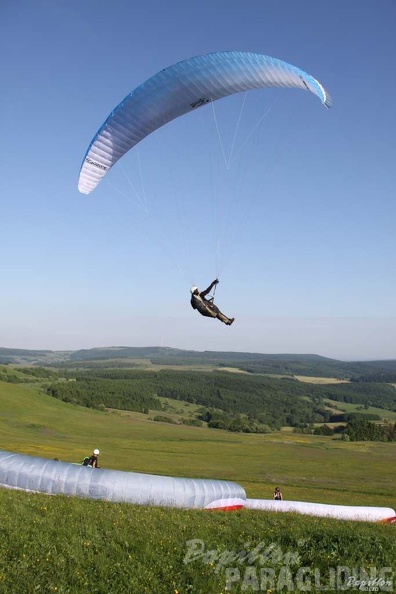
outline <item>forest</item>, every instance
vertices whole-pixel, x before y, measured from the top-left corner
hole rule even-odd
[[[248,432],[269,432],[288,426],[297,431],[321,432],[326,434],[343,433],[344,438],[355,439],[363,433],[367,438],[376,440],[393,439],[392,426],[380,428],[381,418],[367,410],[370,406],[384,411],[383,418],[387,417],[387,411],[396,413],[396,391],[392,383],[396,383],[396,361],[345,362],[309,354],[267,354],[237,352],[189,351],[164,347],[110,347],[71,351],[35,351],[0,348],[0,380],[12,383],[45,381],[48,394],[69,403],[102,410],[113,409],[135,411],[147,414],[154,411],[154,421],[175,422],[165,413],[162,399],[167,398],[196,405],[196,415],[181,421],[193,425],[205,423],[211,428]],[[294,376],[344,379],[347,383],[303,383]],[[356,405],[359,410],[342,413],[331,409],[328,400],[344,405]],[[144,369],[144,364],[155,367],[164,367],[157,371]],[[192,371],[190,366],[202,366],[207,370]],[[237,369],[245,373],[229,373],[226,368]],[[353,423],[363,422],[369,425],[360,424],[357,429]],[[340,425],[330,428],[327,423]]]
[[[151,410],[162,411],[161,398],[169,398],[198,405],[197,420],[208,422],[209,427],[227,429],[233,431],[260,432],[278,430],[284,426],[303,428],[317,423],[338,422],[348,422],[355,416],[373,420],[379,418],[363,411],[371,405],[389,411],[396,411],[396,389],[389,384],[355,383],[316,385],[300,382],[292,378],[280,378],[267,376],[236,374],[219,371],[210,372],[163,370],[157,372],[128,369],[90,369],[86,370],[59,370],[59,380],[50,382],[47,393],[64,401],[103,410],[109,408],[147,413]],[[360,413],[351,413],[345,418],[330,411],[326,404],[327,400],[361,405]]]

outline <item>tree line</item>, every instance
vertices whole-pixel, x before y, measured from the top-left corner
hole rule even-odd
[[[388,410],[396,410],[396,389],[385,384],[354,384],[322,385],[305,384],[292,379],[229,374],[225,372],[204,372],[163,370],[156,372],[128,369],[92,369],[81,371],[62,371],[65,380],[53,381],[47,390],[51,395],[64,401],[100,409],[111,408],[145,412],[150,410],[162,411],[161,396],[200,405],[197,419],[207,422],[209,427],[228,429],[232,431],[260,432],[278,429],[283,426],[304,427],[314,423],[331,422],[333,414],[326,407],[326,399],[359,404],[363,407],[374,406]]]
[[[384,441],[382,442],[396,441],[396,422],[383,425],[378,424],[358,416],[356,416],[348,421],[346,426],[339,426],[332,428],[325,424],[320,427],[316,427],[313,432],[315,435],[325,435],[330,436],[339,434],[343,440],[348,441]]]

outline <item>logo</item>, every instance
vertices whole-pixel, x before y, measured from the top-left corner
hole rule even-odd
[[[226,592],[265,592],[273,594],[284,592],[310,592],[314,594],[320,592],[393,592],[393,571],[391,567],[350,567],[338,565],[334,567],[323,568],[308,566],[304,566],[298,551],[289,550],[283,551],[279,545],[274,542],[268,544],[262,541],[255,546],[250,542],[245,543],[243,550],[229,550],[218,547],[211,549],[207,549],[203,540],[199,539],[193,539],[186,542],[187,551],[183,561],[185,565],[195,562],[199,562],[212,568],[215,574],[223,573],[225,581],[224,588]],[[304,544],[300,540],[297,545]]]
[[[191,108],[193,109],[197,107],[201,106],[210,102],[210,99],[206,98],[201,98],[197,100],[190,104]]]
[[[99,163],[95,161],[94,161],[88,157],[86,157],[85,161],[91,165],[95,166],[96,167],[105,171],[107,171],[108,167]]]

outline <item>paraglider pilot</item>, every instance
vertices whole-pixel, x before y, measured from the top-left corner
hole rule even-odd
[[[283,495],[281,491],[280,487],[276,487],[274,492],[273,495],[273,499],[276,500],[283,500]]]
[[[95,449],[90,457],[85,457],[82,463],[83,466],[89,466],[93,468],[100,468],[98,464],[98,458],[100,451],[97,449]]]
[[[191,287],[191,305],[193,309],[197,309],[201,315],[208,317],[212,317],[218,319],[224,323],[230,326],[234,322],[234,318],[229,318],[222,313],[219,309],[214,303],[214,297],[209,298],[211,299],[206,299],[206,297],[211,291],[219,282],[216,278],[205,291],[200,292],[197,286]]]

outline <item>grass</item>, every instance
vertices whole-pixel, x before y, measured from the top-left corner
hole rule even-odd
[[[249,372],[246,371],[235,367],[218,367],[217,366],[216,371],[223,371],[231,373],[235,373],[249,375]]]
[[[133,411],[110,409],[114,413],[126,418],[145,421],[149,420],[153,420],[154,417],[158,415],[167,417],[180,424],[185,419],[196,419],[197,412],[202,406],[169,398],[161,397],[157,396],[157,398],[161,403],[163,408],[159,410],[154,409],[150,409],[149,415]],[[201,423],[206,426],[208,423]]]
[[[395,507],[394,486],[396,482],[396,468],[394,462],[395,444],[375,442],[341,442],[328,437],[282,432],[261,435],[231,433],[226,431],[149,421],[148,416],[137,413],[102,412],[61,402],[43,393],[37,384],[11,384],[0,382],[0,448],[23,453],[73,462],[79,462],[97,446],[101,451],[101,463],[103,467],[174,476],[228,479],[240,483],[251,498],[267,498],[272,496],[273,486],[279,483],[286,498],[325,503]]]
[[[261,570],[266,567],[271,579],[262,583],[264,592],[277,592],[286,570],[290,572],[288,582],[294,592],[308,591],[298,586],[297,572],[306,567],[305,584],[309,578],[314,583],[314,572],[327,584],[331,573],[341,567],[346,571],[369,572],[374,566],[377,572],[393,566],[395,559],[394,527],[390,526],[312,518],[290,514],[270,514],[246,510],[229,514],[196,510],[180,510],[134,506],[5,491],[0,491],[1,530],[0,549],[0,590],[2,594],[28,594],[38,592],[65,594],[187,594],[223,594],[227,591],[238,592],[260,590],[253,578],[260,579]],[[385,576],[392,579],[389,569]],[[345,584],[343,576],[338,581]]]
[[[308,376],[294,375],[293,377],[297,380],[301,382],[316,384],[320,385],[331,384],[335,384],[350,383],[349,380],[345,380],[336,378],[326,377],[314,377]]]
[[[368,408],[362,408],[362,404],[356,404],[352,403],[342,402],[326,399],[325,402],[327,404],[331,407],[335,414],[344,413],[349,413],[354,412],[368,414],[376,414],[382,419],[392,422],[396,422],[396,412],[387,410],[386,409],[369,406]]]
[[[155,508],[0,490],[0,594],[56,593],[61,594],[223,594],[227,592],[280,591],[280,580],[289,569],[293,592],[307,591],[297,585],[296,572],[305,566],[313,585],[314,571],[327,584],[332,570],[341,567],[370,569],[392,567],[395,562],[394,526],[339,521],[291,514],[275,514],[246,510],[230,513]],[[0,449],[77,462],[95,447],[100,447],[101,466],[166,475],[230,479],[242,484],[251,498],[271,498],[274,484],[279,484],[286,499],[350,505],[395,506],[394,487],[396,483],[395,444],[364,442],[347,443],[324,437],[282,432],[263,435],[235,434],[218,430],[157,423],[138,413],[100,412],[64,403],[45,394],[38,383],[14,384],[0,382]],[[191,539],[198,539],[206,553],[186,563]],[[266,561],[260,555],[240,561],[234,557],[244,550],[250,553],[258,546],[270,552]],[[172,400],[170,410],[189,411],[192,406]],[[259,582],[263,566],[272,574],[273,580]]]

